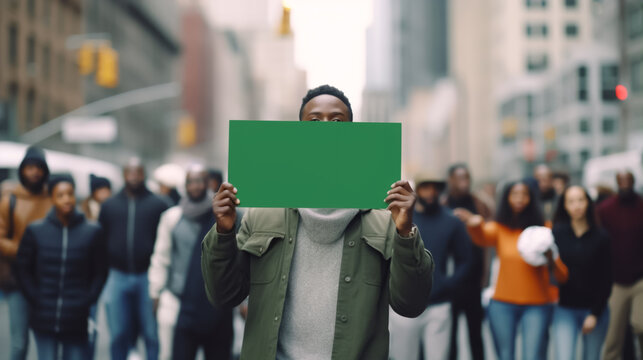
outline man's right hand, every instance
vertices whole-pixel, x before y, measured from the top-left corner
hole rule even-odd
[[[218,233],[229,233],[233,231],[236,223],[236,216],[237,218],[236,207],[240,204],[240,200],[236,198],[237,189],[232,184],[225,182],[220,187],[212,202],[213,211],[216,219],[216,229]]]

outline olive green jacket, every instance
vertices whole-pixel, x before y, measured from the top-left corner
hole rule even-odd
[[[344,360],[357,359],[387,359],[389,344],[388,319],[389,306],[401,316],[418,317],[427,307],[431,289],[434,263],[431,254],[425,249],[418,231],[415,227],[410,238],[403,238],[398,235],[389,212],[380,210],[361,210],[348,226],[345,232],[340,274],[332,358]],[[281,322],[295,243],[299,212],[295,209],[252,209],[244,216],[238,233],[219,234],[214,226],[202,242],[202,271],[208,298],[216,306],[233,307],[239,304],[248,296],[248,315],[246,323],[241,358],[250,360],[275,359]]]

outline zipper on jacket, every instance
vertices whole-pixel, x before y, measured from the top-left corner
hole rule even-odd
[[[56,333],[60,332],[60,320],[63,301],[64,275],[65,277],[67,255],[68,241],[68,228],[65,226],[62,231],[62,239],[61,262],[60,274],[59,287],[59,292],[57,301],[56,312],[55,331]]]
[[[127,249],[128,263],[129,271],[133,273],[135,272],[134,253],[134,242],[135,220],[135,215],[136,207],[135,200],[130,198],[128,201],[128,211],[127,234]]]

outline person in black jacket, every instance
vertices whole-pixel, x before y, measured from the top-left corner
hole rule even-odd
[[[422,350],[424,360],[447,360],[449,356],[452,320],[451,303],[454,292],[457,288],[464,285],[472,264],[471,257],[471,241],[463,223],[455,217],[450,209],[440,204],[439,198],[446,185],[443,179],[430,173],[422,173],[415,177],[417,201],[413,214],[413,218],[427,250],[432,254],[435,264],[433,275],[433,285],[429,300],[429,305],[423,313],[416,318],[407,318],[390,311],[390,358],[395,360],[418,359]],[[448,257],[453,257],[454,269],[451,275],[447,269]]]
[[[77,211],[73,180],[69,175],[51,178],[49,189],[54,207],[45,218],[28,226],[25,232],[17,255],[16,268],[21,288],[31,307],[31,316],[30,323],[35,335],[39,360],[59,359],[62,351],[62,359],[86,359],[88,355],[88,318],[90,306],[95,303],[100,294],[106,278],[107,268],[105,257],[105,244],[100,226],[86,220],[83,214]]]
[[[104,229],[108,250],[109,274],[103,297],[111,336],[111,355],[113,360],[123,360],[127,358],[130,349],[138,337],[139,329],[144,339],[147,358],[151,360],[157,360],[159,348],[156,320],[153,311],[153,304],[148,292],[149,286],[147,272],[154,247],[158,223],[162,212],[168,208],[166,202],[145,188],[145,173],[142,163],[137,159],[131,159],[123,170],[126,187],[102,205],[98,221]]]
[[[606,233],[597,225],[593,202],[583,187],[573,186],[565,190],[555,212],[553,234],[562,260],[569,270],[569,280],[560,287],[560,301],[554,312],[553,327],[553,336],[556,359],[576,359],[576,343],[579,333],[583,333],[583,359],[599,359],[609,323],[609,315],[607,303],[611,290],[611,266],[610,245]]]

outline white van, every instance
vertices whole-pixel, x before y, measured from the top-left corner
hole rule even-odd
[[[76,183],[76,194],[79,201],[90,194],[89,176],[92,174],[110,179],[112,186],[112,190],[116,191],[122,187],[123,182],[122,175],[122,171],[120,167],[108,162],[87,157],[44,149],[47,163],[52,174],[61,173],[66,173],[72,175]],[[18,182],[18,167],[24,156],[29,145],[15,142],[0,141],[0,173],[10,182]]]
[[[631,171],[635,178],[635,187],[640,193],[643,188],[643,150],[632,150],[625,152],[619,153],[593,158],[587,161],[584,167],[583,176],[583,185],[595,196],[595,190],[597,186],[610,186],[615,192],[617,188],[615,177],[616,173],[623,170],[627,170]]]

